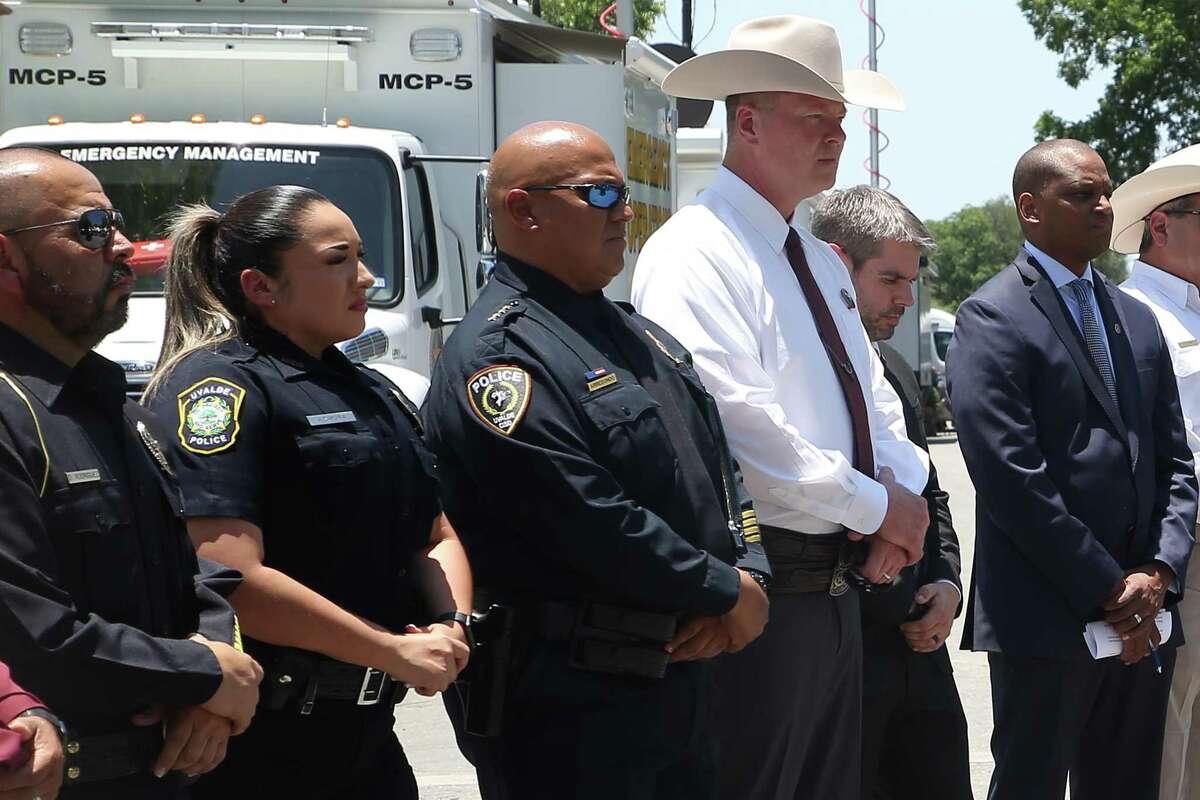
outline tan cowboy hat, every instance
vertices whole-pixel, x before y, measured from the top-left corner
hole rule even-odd
[[[693,57],[674,68],[663,81],[663,91],[675,96],[700,99],[723,100],[730,95],[749,92],[776,91],[800,93],[860,106],[899,111],[906,108],[902,94],[887,78],[877,72],[866,70],[843,70],[837,34],[832,26],[822,21],[794,15],[785,15],[748,20],[733,29],[726,49]]]
[[[1146,217],[1156,208],[1169,201],[1189,194],[1200,193],[1200,143],[1182,149],[1154,163],[1143,172],[1129,179],[1114,192],[1111,199],[1114,215],[1113,234],[1111,248],[1117,252],[1130,254],[1139,252]]]

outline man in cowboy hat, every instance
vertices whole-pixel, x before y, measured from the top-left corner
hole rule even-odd
[[[748,21],[734,29],[727,49],[695,57],[671,71],[663,89],[678,96],[726,101],[729,143],[724,163],[711,187],[657,231],[642,251],[634,278],[634,304],[683,342],[716,402],[762,523],[763,543],[775,569],[769,624],[763,636],[740,653],[718,658],[721,797],[859,800],[862,644],[858,593],[849,590],[849,538],[871,541],[860,579],[889,585],[902,568],[920,560],[928,519],[927,504],[918,494],[928,481],[928,456],[905,438],[903,409],[861,324],[849,274],[831,247],[791,224],[797,204],[833,185],[844,140],[845,102],[899,110],[904,101],[886,79],[874,73],[842,70],[837,35],[827,23],[801,17],[781,16]]]
[[[1069,777],[1073,798],[1156,799],[1166,703],[1178,636],[1160,637],[1159,614],[1185,576],[1195,525],[1197,490],[1169,354],[1151,310],[1111,285],[1090,263],[1107,250],[1112,229],[1111,184],[1103,159],[1083,141],[1053,140],[1038,144],[1018,159],[1012,192],[1026,242],[1011,263],[959,306],[946,369],[960,448],[976,490],[975,555],[962,646],[988,654],[994,723],[991,745],[995,763],[988,800],[1061,800]],[[1084,634],[1085,625],[1103,620],[1111,627],[1097,632],[1099,641],[1118,644],[1112,657],[1090,652]]]
[[[1157,319],[1171,357],[1190,448],[1195,462],[1200,463],[1200,364],[1200,184],[1200,145],[1190,146],[1168,156],[1122,185],[1113,195],[1114,227],[1113,250],[1139,255],[1122,290],[1149,306]],[[1193,646],[1179,649],[1170,694],[1164,738],[1160,800],[1191,800],[1200,796],[1200,738],[1191,736],[1193,725],[1200,725],[1200,658],[1195,649],[1200,639],[1200,572],[1191,569],[1187,576],[1180,608],[1185,637]]]

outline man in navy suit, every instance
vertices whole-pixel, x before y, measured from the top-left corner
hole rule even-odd
[[[1023,154],[1014,173],[1014,199],[1027,242],[1015,260],[961,305],[947,362],[949,387],[960,445],[977,493],[976,550],[962,647],[989,653],[995,728],[991,744],[996,763],[988,800],[1061,800],[1069,774],[1073,798],[1156,798],[1167,699],[1180,625],[1157,652],[1156,612],[1177,600],[1193,541],[1197,491],[1169,353],[1151,311],[1118,290],[1089,264],[1107,249],[1112,225],[1111,183],[1102,159],[1083,142],[1053,139]],[[1093,661],[1081,636],[1086,622],[1101,619],[1109,621],[1124,641],[1120,657]]]

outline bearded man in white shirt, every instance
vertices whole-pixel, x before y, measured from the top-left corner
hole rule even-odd
[[[885,590],[902,568],[920,560],[928,518],[927,503],[918,495],[928,480],[928,459],[905,435],[904,412],[862,327],[849,274],[829,246],[790,224],[797,204],[833,185],[844,139],[845,102],[900,110],[904,100],[877,72],[843,71],[836,32],[825,23],[792,15],[751,20],[734,29],[726,50],[695,57],[673,70],[663,85],[673,95],[726,101],[729,143],[724,165],[710,188],[663,226],[643,248],[634,277],[634,302],[642,313],[663,325],[693,353],[696,368],[715,399],[759,516],[765,549],[775,567],[770,620],[763,637],[740,653],[724,655],[716,662],[722,754],[718,773],[720,796],[750,800],[860,800],[862,639],[858,596],[849,583]]]
[[[1174,368],[1189,446],[1195,462],[1200,465],[1200,260],[1200,145],[1193,145],[1164,158],[1125,183],[1113,194],[1114,230],[1112,249],[1122,253],[1139,253],[1130,274],[1120,289],[1149,306],[1159,324]],[[1163,745],[1160,800],[1197,800],[1200,796],[1200,655],[1195,646],[1200,640],[1200,571],[1188,572],[1180,608],[1186,641],[1192,646],[1179,649],[1171,687]]]

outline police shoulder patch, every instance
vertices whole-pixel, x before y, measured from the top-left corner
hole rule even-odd
[[[511,435],[523,418],[529,405],[532,387],[530,373],[514,365],[493,365],[478,371],[467,380],[466,387],[468,400],[473,411],[486,425],[506,436]]]
[[[239,417],[246,390],[236,384],[222,378],[208,377],[194,384],[177,395],[179,421],[178,436],[184,450],[201,455],[209,455],[221,452],[232,447],[240,430]]]

